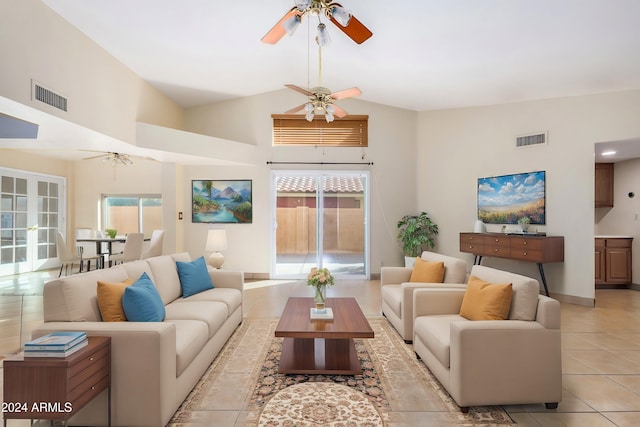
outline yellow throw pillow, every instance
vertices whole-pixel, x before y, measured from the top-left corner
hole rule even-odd
[[[122,298],[126,287],[132,285],[135,281],[129,278],[120,283],[112,283],[100,281],[97,282],[97,298],[102,320],[105,322],[109,322],[126,321],[127,319],[123,309]]]
[[[460,311],[460,315],[470,320],[504,320],[508,318],[510,308],[512,299],[512,284],[492,284],[471,275],[468,281],[467,288],[464,295]]]
[[[444,279],[444,275],[445,271],[444,262],[432,262],[423,260],[421,257],[417,257],[410,278],[409,282],[436,283],[442,283]]]

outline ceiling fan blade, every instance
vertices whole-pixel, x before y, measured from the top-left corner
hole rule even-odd
[[[296,14],[301,15],[300,11],[294,6],[291,10],[284,15],[278,22],[261,40],[262,42],[270,44],[275,44],[287,33],[285,29],[282,24],[285,21]]]
[[[285,86],[291,89],[303,94],[307,96],[313,96],[313,93],[310,92],[298,86],[291,84],[285,84]]]
[[[306,104],[302,104],[298,106],[284,112],[284,114],[293,114],[301,110],[305,107]]]
[[[334,111],[333,115],[336,117],[341,118],[347,116],[348,114],[345,110],[338,106],[334,104],[332,104]]]
[[[108,153],[104,153],[99,155],[88,157],[82,158],[82,160],[88,160],[100,158],[105,157],[109,154]]]
[[[354,88],[346,89],[330,94],[331,98],[338,100],[357,96],[361,95],[362,93],[360,89],[356,87],[352,87]]]
[[[358,44],[361,44],[368,39],[373,35],[371,31],[354,16],[352,16],[347,26],[343,26],[336,20],[332,17],[330,17],[331,22],[332,22],[349,37]]]

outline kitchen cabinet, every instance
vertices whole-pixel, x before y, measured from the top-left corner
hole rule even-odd
[[[632,237],[619,237],[609,236],[607,237],[595,237],[595,282],[596,286],[601,285],[605,288],[605,285],[627,285],[632,283]]]
[[[614,207],[614,163],[595,163],[595,191],[594,196],[596,208],[603,207]]]

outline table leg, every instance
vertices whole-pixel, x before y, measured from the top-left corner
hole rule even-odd
[[[544,273],[543,264],[541,263],[537,263],[538,267],[541,277],[543,284],[545,290],[546,296],[549,296],[549,293],[547,285],[546,278]]]

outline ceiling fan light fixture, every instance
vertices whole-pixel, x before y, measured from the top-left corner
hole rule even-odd
[[[317,29],[317,34],[316,41],[319,46],[323,47],[328,45],[332,42],[331,41],[328,31],[325,24],[323,23],[319,23]]]
[[[331,9],[331,15],[341,26],[346,27],[350,21],[352,16],[351,12],[344,8],[340,6],[333,6]]]
[[[293,35],[296,30],[299,26],[301,22],[301,15],[296,14],[283,22],[282,25],[285,30],[289,35],[289,36]]]
[[[311,4],[311,0],[294,0],[295,5],[298,10],[303,11],[307,9]]]
[[[306,120],[310,122],[313,121],[314,115],[314,110],[312,109],[308,111],[307,112],[305,116]]]
[[[334,116],[331,112],[327,111],[326,110],[325,116],[325,120],[326,118],[327,123],[332,123],[330,122],[334,121]]]

